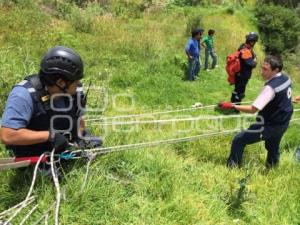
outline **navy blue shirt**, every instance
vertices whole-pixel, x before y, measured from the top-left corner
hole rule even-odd
[[[292,94],[291,91],[291,81],[288,76],[282,74],[281,76],[275,77],[269,81],[264,85],[270,85],[272,89],[273,88],[275,92],[275,96],[273,100],[268,103],[258,114],[258,115],[263,117],[266,125],[288,125],[289,122],[293,113],[293,107],[291,99]]]

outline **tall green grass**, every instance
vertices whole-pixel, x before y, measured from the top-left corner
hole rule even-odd
[[[232,88],[227,84],[224,66],[225,57],[236,49],[242,43],[247,32],[257,30],[251,9],[238,7],[234,9],[234,14],[228,13],[227,5],[209,8],[171,7],[161,8],[150,13],[144,12],[133,18],[127,16],[107,13],[99,14],[71,5],[71,16],[61,17],[55,13],[41,10],[43,5],[33,3],[27,7],[15,6],[0,9],[0,31],[1,61],[0,66],[1,104],[2,110],[8,93],[12,86],[26,75],[38,71],[39,61],[46,49],[56,45],[65,45],[76,49],[83,57],[85,64],[85,76],[84,83],[91,81],[108,92],[108,104],[106,110],[97,114],[113,115],[138,113],[147,111],[189,107],[196,102],[201,102],[206,105],[214,104],[222,100],[229,100]],[[298,131],[300,123],[293,123],[282,141],[282,155],[280,167],[267,171],[264,167],[266,152],[262,142],[246,148],[245,155],[245,163],[242,169],[228,170],[225,165],[233,135],[206,138],[197,141],[105,155],[97,159],[92,165],[87,185],[83,193],[80,192],[86,165],[85,160],[78,160],[61,184],[66,196],[62,203],[60,214],[61,224],[213,224],[277,224],[299,225],[300,197],[299,189],[300,179],[300,164],[295,161],[294,150],[299,142]],[[205,29],[214,28],[216,32],[215,41],[220,63],[218,69],[208,72],[201,71],[198,80],[192,83],[184,80],[185,57],[184,46],[188,38],[186,31],[189,21],[190,15],[202,17],[201,23]],[[201,121],[196,124],[199,130],[191,123],[177,123],[174,129],[171,124],[165,124],[158,127],[154,125],[144,125],[134,128],[127,126],[104,128],[97,125],[92,128],[97,135],[104,135],[106,146],[157,140],[194,135],[213,129],[213,123]],[[31,173],[16,171],[1,172],[0,201],[0,211],[4,210],[24,199],[29,187]],[[38,197],[39,209],[30,219],[28,224],[32,224],[54,200],[54,187],[47,178],[39,178],[35,193]],[[257,67],[246,91],[246,101],[253,100],[263,84]],[[164,119],[182,116],[220,115],[212,109],[158,117]],[[94,89],[89,97],[90,106],[102,107],[103,99],[97,100],[99,93]],[[77,22],[81,19],[72,16],[72,12],[88,15],[91,19],[79,29]],[[262,44],[258,43],[255,49],[260,63],[264,56]],[[227,130],[236,126],[236,121],[232,119],[223,124]],[[13,223],[21,222],[21,215]],[[0,155],[8,155],[3,150]],[[294,89],[299,90],[297,82]],[[52,225],[53,213],[50,218]]]

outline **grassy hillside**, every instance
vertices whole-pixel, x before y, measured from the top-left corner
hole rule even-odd
[[[7,95],[13,84],[22,79],[25,74],[35,73],[38,69],[40,59],[46,49],[56,45],[64,45],[76,49],[83,57],[85,64],[85,85],[91,80],[99,89],[92,89],[89,96],[89,107],[101,109],[91,114],[104,115],[122,115],[189,107],[196,102],[201,102],[205,105],[211,105],[223,100],[229,100],[232,88],[227,84],[224,63],[224,58],[242,43],[246,32],[256,30],[251,4],[245,8],[229,5],[200,7],[177,7],[172,5],[158,4],[138,13],[134,5],[124,5],[115,3],[105,8],[90,5],[83,10],[66,4],[57,9],[48,4],[5,5],[0,8],[0,82],[1,112]],[[233,135],[211,137],[191,142],[105,155],[99,158],[92,164],[87,185],[84,192],[80,192],[84,176],[86,162],[78,160],[67,175],[65,181],[61,184],[65,194],[60,213],[61,224],[180,224],[184,225],[197,224],[245,224],[300,225],[300,195],[300,164],[295,161],[294,150],[299,142],[297,131],[300,123],[293,123],[282,141],[282,156],[279,168],[267,172],[264,167],[266,152],[262,143],[256,144],[247,148],[245,154],[245,164],[242,169],[228,170],[225,165]],[[105,138],[105,146],[134,143],[195,135],[220,130],[213,121],[199,121],[195,123],[187,122],[180,122],[172,124],[104,127],[98,124],[92,126],[93,131]],[[186,60],[183,49],[188,37],[186,32],[187,26],[201,16],[201,25],[206,29],[213,27],[216,31],[215,43],[221,66],[212,72],[201,72],[196,82],[191,83],[183,79]],[[0,173],[0,212],[24,199],[31,183],[31,174],[27,172],[6,171]],[[55,192],[51,181],[39,177],[35,193],[38,197],[39,208],[30,218],[28,224],[33,224],[55,200]],[[245,101],[253,100],[263,84],[257,67],[247,89]],[[189,112],[154,117],[158,119],[167,119],[205,115],[220,115],[211,108],[194,112]],[[231,129],[239,126],[236,118],[223,123],[224,129]],[[260,63],[264,56],[263,46],[259,42],[255,49]],[[291,74],[296,92],[300,90],[300,86],[295,80],[296,74]],[[17,224],[29,210],[28,209],[12,223]],[[53,212],[48,223],[53,225]],[[6,151],[1,151],[0,155],[7,155]]]

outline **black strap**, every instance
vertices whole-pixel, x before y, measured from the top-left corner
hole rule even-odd
[[[31,95],[36,101],[36,102],[41,104],[43,108],[46,112],[48,114],[50,110],[50,97],[48,93],[45,88],[45,86],[41,81],[39,76],[34,74],[35,75],[31,75],[25,78],[25,80],[27,80],[35,90],[36,91],[32,94]]]

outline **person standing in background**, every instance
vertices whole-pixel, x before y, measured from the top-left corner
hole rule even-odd
[[[211,69],[215,69],[213,68],[217,67],[217,57],[214,46],[214,41],[213,37],[215,33],[215,30],[211,29],[208,31],[208,35],[204,37],[203,42],[202,40],[201,45],[204,49],[205,47],[205,65],[204,69],[207,71],[209,71],[209,56],[211,56],[213,61],[212,60],[212,64]]]
[[[200,70],[200,53],[201,49],[199,44],[199,40],[200,42],[203,31],[203,29],[196,29],[192,31],[192,37],[190,37],[187,43],[185,48],[185,52],[188,58],[188,80],[190,81],[194,81]]]
[[[252,73],[252,70],[256,67],[257,63],[256,56],[254,52],[253,51],[255,44],[258,40],[258,36],[259,35],[254,32],[250,32],[247,36],[246,34],[246,39],[245,43],[240,46],[238,50],[240,53],[240,68],[241,66],[240,72],[238,72],[235,76],[235,87],[231,97],[231,102],[239,104],[245,96],[246,85],[251,77]]]

